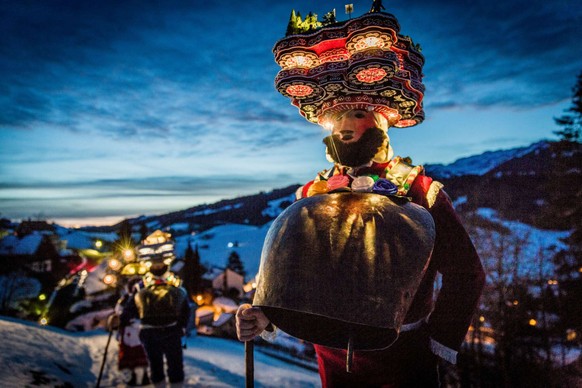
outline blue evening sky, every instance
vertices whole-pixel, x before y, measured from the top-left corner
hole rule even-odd
[[[272,84],[279,69],[272,57],[272,44],[283,37],[292,8],[304,16],[311,10],[320,16],[336,7],[338,20],[345,20],[344,1],[266,1],[168,0],[162,1],[2,0],[0,10],[0,216],[13,219],[42,218],[68,224],[110,224],[128,216],[159,214],[308,181],[329,165],[324,156],[323,129],[306,122]],[[491,150],[524,146],[541,139],[554,139],[555,120],[569,106],[576,75],[582,71],[582,5],[576,0],[450,1],[416,0],[383,1],[387,11],[399,18],[402,32],[421,44],[425,58],[425,122],[413,128],[389,130],[396,154],[412,156],[414,163],[449,163],[459,158]],[[372,0],[353,1],[355,17],[368,11]]]

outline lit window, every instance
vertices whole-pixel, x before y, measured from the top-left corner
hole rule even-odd
[[[163,245],[160,249],[162,252],[171,251],[173,250],[173,245],[171,244],[167,244]]]
[[[139,249],[139,254],[142,255],[149,255],[154,253],[154,250],[151,248],[143,248]]]

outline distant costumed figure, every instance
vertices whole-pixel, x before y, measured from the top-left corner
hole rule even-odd
[[[149,366],[150,375],[149,379],[154,386],[165,386],[166,376],[172,386],[182,386],[185,378],[183,356],[182,337],[186,335],[191,313],[187,292],[181,285],[181,280],[169,270],[169,263],[160,255],[153,255],[156,257],[144,257],[142,261],[150,263],[148,272],[137,285],[122,314],[120,319],[131,319],[139,321],[139,339],[143,345]]]
[[[127,371],[129,376],[126,379],[126,383],[131,386],[145,385],[149,384],[149,378],[147,373],[148,365],[148,359],[142,344],[139,338],[140,324],[136,316],[126,309],[131,309],[131,301],[134,297],[137,290],[137,284],[141,281],[141,277],[136,277],[129,280],[125,286],[125,291],[115,306],[115,314],[120,317],[117,338],[119,343],[118,364],[119,371]]]
[[[393,15],[381,11],[381,2],[374,1],[371,12],[356,18],[302,31],[288,27],[288,35],[276,43],[273,52],[281,69],[275,80],[277,91],[289,98],[304,118],[331,131],[324,141],[332,167],[322,171],[297,191],[297,200],[274,221],[265,239],[253,305],[242,305],[237,312],[237,333],[240,341],[249,341],[258,335],[268,338],[280,330],[314,344],[318,357],[319,371],[323,387],[353,386],[380,387],[438,387],[438,358],[454,363],[479,300],[485,277],[479,257],[442,184],[425,175],[422,166],[414,166],[408,158],[394,156],[388,133],[389,127],[404,128],[420,124],[424,120],[422,70],[424,58],[410,38],[401,34],[398,22]],[[435,299],[434,288],[437,273],[442,274],[442,287]]]

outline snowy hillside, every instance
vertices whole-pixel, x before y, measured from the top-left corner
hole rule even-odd
[[[501,244],[500,240],[504,239],[507,244],[512,243],[519,244],[520,254],[529,260],[524,260],[521,266],[519,266],[517,275],[521,277],[534,277],[540,275],[549,278],[555,273],[554,264],[549,260],[543,260],[540,264],[540,260],[544,258],[542,254],[557,249],[561,249],[565,248],[564,244],[561,240],[565,238],[569,235],[569,231],[556,231],[539,229],[517,221],[510,221],[502,219],[494,209],[482,208],[475,211],[479,216],[484,218],[506,230],[510,231],[509,235],[505,236],[497,230],[487,236],[487,231],[479,228],[474,236],[472,235],[473,240],[478,246],[492,236],[496,243]],[[485,266],[495,259],[496,252],[481,252],[481,258]],[[507,264],[511,263],[512,254],[508,253],[506,261]]]
[[[439,164],[427,164],[425,167],[430,175],[437,177],[440,179],[466,175],[483,175],[504,163],[512,159],[516,159],[540,149],[544,149],[548,147],[549,143],[542,141],[526,147],[515,148],[507,150],[488,151],[482,154],[459,159],[452,163],[447,165]]]
[[[108,337],[106,331],[100,330],[83,333],[72,333],[48,327],[40,327],[33,323],[5,318],[0,318],[0,331],[3,335],[3,339],[0,343],[0,383],[1,387],[95,387]],[[241,342],[209,337],[196,336],[188,338],[185,353],[185,387],[242,387],[245,383],[244,360],[244,346]],[[279,360],[255,350],[255,386],[260,387],[316,387],[320,385],[317,373]],[[108,350],[107,360],[101,382],[102,387],[122,386],[122,376],[116,367],[117,343],[113,337]]]
[[[190,240],[193,245],[198,244],[202,262],[213,264],[219,266],[224,266],[230,251],[235,250],[239,253],[247,271],[247,278],[252,278],[258,270],[263,242],[271,222],[261,228],[244,225],[225,225],[214,228],[193,237],[179,238],[177,252],[183,252],[186,248],[187,241]],[[567,236],[568,232],[560,231],[544,230],[516,221],[503,220],[493,209],[478,209],[477,214],[509,229],[512,234],[506,238],[513,240],[520,240],[524,244],[523,249],[527,256],[534,257],[541,250],[545,250],[564,246],[560,239]],[[521,269],[528,272],[533,270],[526,266]],[[234,241],[238,241],[238,247],[232,246]],[[553,269],[547,267],[546,272],[551,272]]]
[[[227,259],[232,251],[236,251],[239,255],[245,266],[247,280],[252,279],[258,271],[263,242],[272,222],[269,222],[262,226],[234,224],[227,224],[218,226],[198,234],[190,235],[184,235],[176,237],[175,251],[178,257],[183,257],[189,242],[194,249],[197,245],[202,262],[207,268],[211,266],[226,267]],[[282,204],[293,202],[295,195],[291,194],[267,202],[266,207],[262,210],[262,214],[275,219],[283,210]],[[169,228],[176,230],[177,226],[173,224]]]
[[[245,269],[247,273],[247,279],[254,277],[258,270],[263,242],[270,226],[271,222],[263,226],[259,227],[248,225],[243,225],[231,224],[218,226],[196,235],[192,236],[188,235],[182,236],[176,238],[176,255],[183,256],[189,241],[192,247],[198,246],[201,262],[207,267],[212,266],[225,267],[227,263],[227,259],[231,251],[236,251],[239,255],[244,264]]]

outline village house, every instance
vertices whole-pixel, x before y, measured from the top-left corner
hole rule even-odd
[[[66,242],[60,241],[54,230],[53,226],[45,222],[35,221],[23,221],[13,234],[4,237],[0,242],[0,274],[5,274],[23,269],[30,276],[37,278],[42,284],[44,289],[50,289],[71,270],[71,265],[79,264],[80,258],[72,252],[63,249]]]

